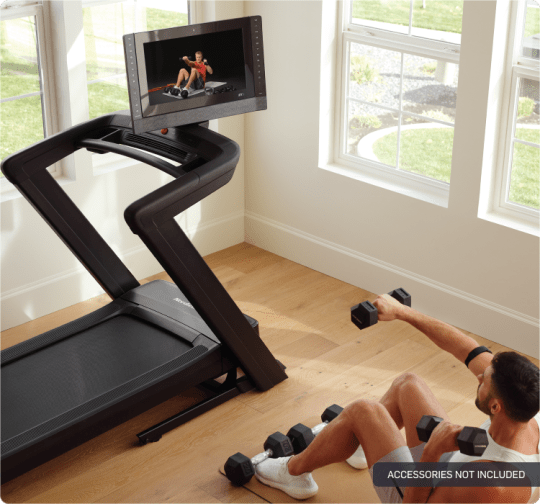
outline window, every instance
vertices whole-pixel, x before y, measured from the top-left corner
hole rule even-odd
[[[503,137],[504,153],[496,181],[493,210],[498,213],[520,219],[538,219],[540,204],[540,105],[539,78],[540,20],[540,5],[534,1],[514,2],[511,20],[514,32],[510,34],[509,59],[507,104],[506,117],[502,119],[506,127],[502,133]]]
[[[340,64],[342,80],[339,107],[341,113],[339,141],[336,156],[350,166],[379,177],[392,178],[398,184],[414,184],[428,191],[437,190],[448,193],[450,178],[459,68],[459,58],[463,5],[463,1],[409,0],[352,0],[344,5]]]
[[[1,14],[0,37],[0,105],[1,137],[0,150],[2,159],[19,150],[61,130],[90,118],[129,108],[125,70],[122,36],[126,33],[151,30],[189,24],[188,0],[85,0],[81,3],[68,0],[44,3],[40,0],[2,0],[0,4]],[[77,92],[86,72],[87,92]],[[5,178],[2,182],[2,190],[12,188]],[[119,159],[109,155],[101,156],[110,162]],[[62,174],[59,168],[55,174]],[[71,176],[74,172],[67,168]]]
[[[47,97],[48,85],[41,56],[44,52],[41,34],[43,30],[43,17],[42,6],[37,2],[32,2],[28,5],[8,1],[1,4],[0,40],[0,158],[3,159],[17,151],[42,139],[51,133],[52,125],[49,102]]]
[[[88,89],[89,111],[90,118],[129,108],[122,36],[127,33],[132,33],[189,24],[188,1],[127,0],[112,2],[85,2],[83,12]]]

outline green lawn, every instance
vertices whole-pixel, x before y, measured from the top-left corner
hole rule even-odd
[[[406,130],[401,133],[401,139],[399,168],[408,171],[449,183],[450,178],[453,138],[453,128],[423,128]],[[540,210],[540,149],[515,142],[509,201]],[[397,131],[376,141],[373,146],[373,152],[380,161],[391,166],[395,166],[397,138]],[[538,142],[538,130],[522,128],[518,128],[519,138],[531,142]]]
[[[422,8],[422,0],[413,0],[413,27],[456,33],[461,33],[462,25],[463,1],[453,0],[425,0],[426,8]],[[368,20],[395,24],[405,26],[409,26],[409,14],[410,4],[409,0],[354,0],[353,5],[353,17]],[[540,32],[540,8],[528,8],[525,27],[525,38]]]
[[[415,0],[413,4],[413,27],[457,33],[461,33],[463,6],[463,1],[455,0],[426,0],[426,9],[422,8],[422,0]],[[353,17],[356,18],[408,26],[410,4],[409,0],[394,0],[390,1],[378,0],[355,0],[353,4]]]

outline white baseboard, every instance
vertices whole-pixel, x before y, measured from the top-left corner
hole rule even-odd
[[[81,266],[4,292],[1,297],[1,329],[5,330],[102,294],[103,290],[85,269]],[[226,216],[191,226],[184,231],[202,256],[213,253],[244,241],[244,212],[240,211]],[[160,273],[163,268],[143,244],[117,253],[120,258],[138,280]]]
[[[530,316],[390,264],[248,211],[246,211],[245,226],[245,238],[247,242],[303,265],[343,281],[374,293],[389,291],[402,286],[412,295],[413,306],[423,312],[458,327],[536,358],[539,358],[539,320]]]

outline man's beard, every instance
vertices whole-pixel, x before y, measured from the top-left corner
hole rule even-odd
[[[492,415],[489,406],[489,402],[492,398],[492,394],[490,392],[487,397],[484,400],[480,401],[477,393],[477,396],[475,400],[475,404],[478,409],[485,414],[491,417]]]

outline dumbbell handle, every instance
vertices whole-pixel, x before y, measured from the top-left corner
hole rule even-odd
[[[270,449],[267,450],[251,458],[251,461],[254,466],[272,457],[273,453],[274,452]]]
[[[316,436],[330,423],[327,421],[324,422],[319,424],[315,426],[311,429],[314,436]]]

